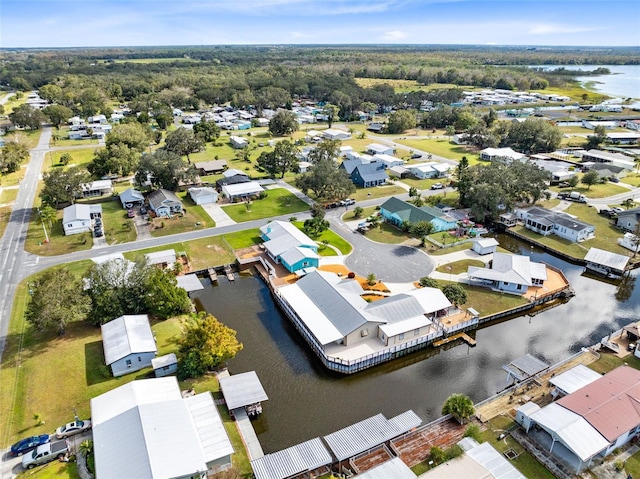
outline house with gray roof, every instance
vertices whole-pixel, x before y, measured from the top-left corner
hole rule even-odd
[[[107,478],[163,479],[174,478],[206,478],[208,473],[213,473],[228,469],[231,465],[231,456],[234,451],[210,391],[183,398],[176,377],[167,377],[132,381],[92,399],[91,406],[96,477]]]
[[[345,159],[340,166],[341,169],[345,170],[354,184],[361,187],[370,187],[384,184],[388,179],[388,175],[385,166],[383,162],[358,157],[353,159]]]
[[[153,333],[151,329],[147,315],[124,315],[102,325],[101,329],[106,366],[110,366],[113,376],[117,377],[149,367],[157,352],[157,347]]]
[[[129,188],[119,194],[119,198],[122,204],[123,208],[131,208],[135,205],[143,205],[145,200],[144,195],[139,191],[132,188]]]
[[[552,211],[541,207],[532,207],[515,210],[516,217],[523,221],[526,228],[544,236],[552,234],[573,242],[580,242],[591,239],[595,236],[595,226],[583,222],[565,213]]]
[[[218,192],[215,188],[209,187],[192,187],[187,190],[189,195],[196,205],[208,204],[217,202],[218,198]]]
[[[640,207],[638,208],[633,208],[625,211],[619,212],[617,217],[616,224],[617,227],[625,231],[631,232],[635,231],[639,220],[640,220]]]
[[[542,286],[547,279],[546,265],[543,263],[537,263],[531,262],[528,256],[509,254],[499,252],[495,252],[489,267],[484,268],[471,266],[468,269],[467,273],[473,285],[486,286],[502,291],[518,294],[525,294],[530,286]]]
[[[383,218],[394,225],[400,227],[406,222],[413,224],[423,221],[430,222],[434,227],[434,232],[447,231],[455,228],[457,224],[457,220],[453,217],[436,208],[425,206],[419,207],[395,197],[391,197],[384,202],[380,207],[380,212]]]
[[[261,236],[264,241],[263,246],[268,255],[277,263],[281,263],[288,271],[293,272],[308,268],[318,268],[320,258],[317,252],[318,244],[294,225],[289,222],[279,221],[273,221],[260,228]]]
[[[77,234],[90,231],[91,229],[92,220],[102,216],[102,205],[98,204],[93,205],[87,204],[73,204],[63,209],[63,220],[62,224],[65,235]]]
[[[150,208],[158,217],[170,217],[174,214],[181,214],[183,210],[183,204],[174,192],[164,189],[158,189],[149,194],[148,199]]]

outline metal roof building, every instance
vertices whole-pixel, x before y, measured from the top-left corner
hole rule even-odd
[[[263,401],[268,400],[268,396],[264,390],[255,371],[250,371],[243,373],[219,378],[219,383],[227,405],[230,410],[242,407]]]
[[[177,286],[184,289],[189,293],[193,291],[203,290],[205,288],[200,281],[196,274],[189,274],[185,275],[181,275],[176,277],[177,282]]]
[[[360,479],[415,479],[417,476],[400,458],[396,457],[391,460],[383,463],[373,468],[362,473],[357,476]]]
[[[598,379],[602,377],[600,374],[584,365],[580,364],[550,379],[550,383],[553,384],[560,393],[565,395],[570,394]]]
[[[490,443],[486,442],[466,452],[466,455],[490,472],[493,478],[498,479],[525,479],[525,477],[502,456]]]
[[[502,366],[507,373],[518,381],[522,381],[543,371],[549,367],[549,364],[529,354],[520,357],[511,362],[507,365]]]
[[[163,264],[172,265],[176,262],[176,254],[174,249],[167,250],[157,251],[145,254],[145,257],[149,265]]]
[[[627,256],[618,254],[592,247],[589,250],[585,256],[584,260],[589,264],[604,266],[616,272],[623,273],[630,258]]]
[[[409,431],[421,424],[422,420],[412,411],[408,411],[389,420],[381,414],[366,419],[328,435],[323,438],[331,451],[338,461],[342,461],[358,454]]]
[[[91,399],[96,476],[104,479],[130,477],[145,479],[185,477],[203,473],[213,465],[229,463],[233,450],[209,391],[183,400],[175,376],[134,381]]]
[[[316,438],[271,454],[266,455],[250,462],[254,473],[257,479],[285,479],[302,473],[311,471],[331,464],[333,460],[330,453],[322,442],[320,438]]]
[[[106,364],[109,365],[131,354],[140,353],[153,352],[157,352],[157,346],[149,322],[148,315],[124,315],[109,322],[102,325],[101,330],[103,341],[103,346]]]

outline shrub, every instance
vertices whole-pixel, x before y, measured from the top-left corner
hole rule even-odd
[[[475,440],[480,443],[481,441],[482,443],[480,427],[477,424],[473,423],[466,428],[464,435],[464,437],[469,437]]]

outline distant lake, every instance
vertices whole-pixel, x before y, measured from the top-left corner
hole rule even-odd
[[[553,70],[559,68],[564,68],[570,70],[578,70],[591,71],[597,68],[608,68],[612,74],[608,75],[584,76],[576,76],[576,78],[586,88],[611,96],[629,98],[640,99],[640,65],[537,65],[530,68],[543,68],[547,70]]]

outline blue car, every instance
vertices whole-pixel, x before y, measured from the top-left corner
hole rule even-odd
[[[25,438],[12,445],[10,451],[12,456],[19,456],[33,450],[39,446],[46,443],[50,442],[50,436],[45,434],[46,435],[34,436]]]

